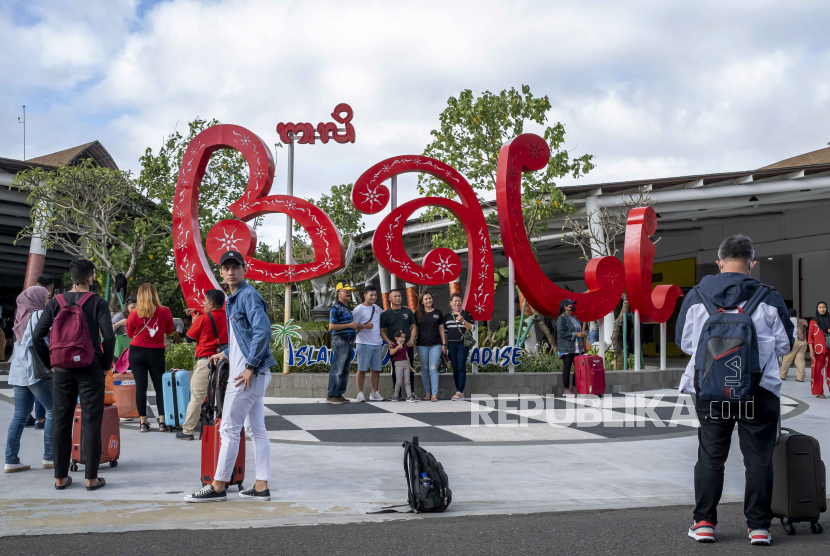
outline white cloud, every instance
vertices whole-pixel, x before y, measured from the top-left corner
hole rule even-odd
[[[278,139],[275,128],[279,121],[328,121],[336,103],[348,102],[355,110],[356,144],[297,146],[296,192],[305,196],[317,195],[337,183],[353,182],[367,167],[391,155],[421,152],[449,96],[469,87],[476,93],[529,84],[535,94],[551,96],[551,119],[566,124],[568,149],[595,154],[599,165],[583,183],[753,168],[824,146],[830,139],[826,116],[830,102],[830,43],[822,24],[829,12],[825,2],[698,2],[693,4],[640,2],[371,2],[277,2],[266,0],[169,1],[147,6],[126,2],[40,3],[37,9],[17,2],[0,8],[0,62],[13,83],[0,90],[0,156],[20,156],[19,105],[28,104],[30,157],[99,138],[122,167],[137,170],[137,160],[147,146],[157,147],[165,135],[197,116],[245,126],[273,145]],[[272,242],[284,231],[279,221],[271,217],[259,237]],[[284,190],[285,150],[279,151],[274,193]],[[402,180],[402,199],[415,198],[414,179]]]

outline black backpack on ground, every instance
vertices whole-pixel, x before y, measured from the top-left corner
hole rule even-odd
[[[431,454],[418,445],[418,437],[413,437],[412,441],[404,442],[404,470],[407,481],[409,506],[415,513],[436,512],[444,512],[452,500],[452,492],[448,485],[448,478],[440,462]]]

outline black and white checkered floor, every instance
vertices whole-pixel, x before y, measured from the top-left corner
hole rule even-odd
[[[492,398],[475,396],[463,401],[417,402],[373,402],[332,405],[318,399],[298,398],[265,398],[266,427],[273,442],[357,444],[397,444],[414,436],[427,443],[558,443],[656,439],[693,434],[698,425],[691,398],[668,389],[648,392],[608,395],[601,399],[589,397],[561,398],[529,396]],[[807,405],[793,398],[781,396],[782,416],[786,418],[803,411]],[[155,397],[152,392],[148,397],[148,416],[156,416]],[[6,376],[0,376],[0,393],[9,388]],[[137,420],[123,425],[129,428],[137,424]]]

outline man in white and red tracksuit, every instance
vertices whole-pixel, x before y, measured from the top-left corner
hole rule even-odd
[[[791,351],[793,343],[793,325],[789,318],[788,309],[777,291],[771,289],[751,316],[757,335],[759,359],[763,374],[754,394],[754,412],[722,412],[723,405],[696,398],[695,403],[699,423],[698,436],[699,441],[698,460],[694,469],[695,500],[694,523],[688,534],[697,541],[710,542],[715,540],[714,530],[717,523],[717,506],[723,490],[724,470],[736,422],[746,473],[744,511],[752,544],[770,544],[771,502],[773,483],[772,456],[778,432],[781,381],[777,357],[782,357]],[[749,300],[761,284],[748,274],[755,263],[752,242],[747,236],[737,235],[724,239],[718,250],[720,274],[703,278],[698,287],[715,307],[735,312]],[[691,357],[680,383],[680,392],[695,395],[695,354],[702,329],[709,316],[697,291],[692,290],[685,297],[676,326],[676,344]]]

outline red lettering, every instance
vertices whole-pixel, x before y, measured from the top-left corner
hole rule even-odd
[[[324,275],[342,268],[344,263],[344,246],[339,232],[325,212],[303,199],[281,195],[268,196],[274,177],[274,162],[270,150],[262,139],[243,127],[232,125],[218,125],[209,128],[197,135],[188,146],[179,171],[173,208],[173,235],[176,269],[188,307],[201,308],[205,291],[219,286],[208,263],[202,244],[199,222],[199,188],[211,154],[220,149],[232,148],[238,150],[245,157],[249,170],[248,186],[242,196],[227,208],[240,220],[225,220],[216,224],[208,233],[207,248],[211,259],[218,263],[219,258],[225,251],[238,250],[246,259],[249,279],[282,283],[305,280]],[[280,265],[253,258],[256,246],[256,234],[245,222],[266,213],[283,213],[294,219],[307,230],[314,243],[315,262],[295,265]]]
[[[590,259],[585,270],[585,280],[589,291],[582,293],[567,292],[549,280],[538,264],[532,251],[525,227],[521,201],[521,173],[527,171],[537,171],[543,169],[550,159],[550,150],[545,140],[535,134],[522,134],[505,144],[500,150],[497,171],[496,191],[501,237],[507,254],[514,262],[516,281],[529,304],[541,313],[551,317],[558,315],[560,301],[566,298],[576,301],[577,314],[582,321],[596,320],[611,312],[619,301],[624,290],[624,271],[622,263],[614,257],[601,257]]]
[[[676,285],[657,285],[652,292],[651,284],[653,263],[656,248],[650,237],[655,233],[657,226],[656,213],[652,207],[636,207],[629,212],[625,236],[624,258],[625,262],[626,291],[631,309],[639,312],[641,323],[662,323],[667,321],[673,312],[678,297],[683,295],[682,290]]]
[[[424,256],[423,265],[418,265],[405,252],[403,241],[403,228],[406,221],[417,209],[432,205],[438,205],[450,211],[458,218],[465,230],[469,244],[467,282],[463,306],[477,320],[489,320],[492,316],[494,285],[492,251],[486,222],[475,192],[463,176],[450,166],[435,159],[416,155],[391,157],[366,170],[355,183],[352,193],[352,204],[363,214],[375,214],[387,206],[390,196],[383,182],[395,175],[412,172],[428,173],[448,184],[459,197],[460,202],[437,197],[428,197],[410,201],[398,207],[383,219],[373,235],[373,252],[378,263],[396,276],[408,282],[421,285],[439,285],[455,280],[460,275],[461,261],[454,251],[444,248],[433,249]]]

